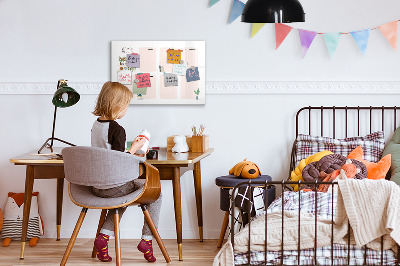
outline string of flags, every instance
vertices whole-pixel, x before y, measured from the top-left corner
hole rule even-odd
[[[275,24],[276,45],[277,50],[281,44],[292,30],[297,30],[299,34],[301,47],[302,47],[302,57],[304,58],[307,52],[317,35],[322,35],[326,45],[330,57],[332,58],[338,46],[341,36],[345,34],[351,34],[362,54],[365,55],[368,45],[371,30],[378,30],[378,28],[395,51],[397,48],[397,41],[398,23],[399,19],[379,26],[374,28],[370,28],[356,31],[346,32],[340,32],[324,33],[318,32],[295,28],[284,24],[278,23]],[[239,0],[233,0],[232,7],[229,19],[229,25],[231,23],[241,16],[245,4]],[[267,23],[252,23],[252,29],[251,38],[253,38],[263,27]],[[221,0],[210,0],[209,7],[211,7]]]

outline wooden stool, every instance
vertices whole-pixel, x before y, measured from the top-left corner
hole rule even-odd
[[[239,183],[248,181],[251,179],[246,179],[238,177],[231,175],[221,176],[216,178],[215,181],[216,185],[220,187],[220,209],[225,212],[224,220],[223,221],[219,239],[217,246],[219,248],[221,247],[223,242],[226,231],[228,225],[230,212],[230,200],[229,196],[230,194],[230,190],[234,188]],[[275,200],[275,187],[271,186],[268,190],[267,206]],[[267,175],[263,175],[251,180],[254,181],[261,181],[265,182],[266,180],[273,181],[271,177]]]

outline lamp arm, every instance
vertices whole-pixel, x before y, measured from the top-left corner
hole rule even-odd
[[[53,146],[53,142],[55,133],[56,115],[57,111],[57,107],[56,105],[54,110],[53,125],[52,130],[51,141],[50,148],[54,147]]]

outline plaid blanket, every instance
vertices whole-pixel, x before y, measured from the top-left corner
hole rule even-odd
[[[267,214],[282,211],[282,203],[284,211],[291,210],[297,211],[300,207],[300,211],[315,214],[327,219],[332,219],[332,212],[335,216],[336,200],[336,194],[317,192],[317,197],[314,191],[306,192],[290,192],[285,192],[283,196],[276,199],[268,208]],[[332,247],[328,246],[316,249],[317,265],[343,265],[347,265],[348,253],[348,245],[333,244],[333,255],[334,259],[332,264]],[[381,252],[353,245],[350,245],[350,265],[364,265],[364,261],[368,265],[381,265]],[[283,254],[283,265],[298,265],[298,259],[300,259],[300,265],[314,265],[314,249],[301,250],[299,256],[297,250],[287,251],[285,250]],[[265,254],[267,258],[266,265],[281,265],[281,251],[267,251],[267,253],[263,252],[250,252],[250,265],[265,264]],[[391,250],[385,250],[383,253],[383,261],[384,265],[395,265],[396,259],[394,252]],[[248,264],[248,253],[235,254],[235,265],[241,265]],[[253,220],[265,214],[265,212],[253,218]]]

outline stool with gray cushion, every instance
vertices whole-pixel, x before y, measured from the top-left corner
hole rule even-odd
[[[161,191],[160,179],[158,170],[154,167],[146,163],[140,164],[142,171],[138,171],[137,166],[138,160],[132,155],[118,151],[108,150],[103,148],[87,147],[69,147],[62,150],[62,154],[64,162],[65,179],[70,182],[69,187],[69,196],[73,203],[81,207],[82,210],[62,260],[61,265],[65,265],[69,256],[82,224],[88,209],[102,209],[96,237],[97,237],[105,219],[106,215],[108,209],[117,209],[114,218],[116,265],[121,265],[120,233],[118,208],[130,205],[139,205],[142,209],[146,221],[149,225],[167,263],[171,261],[163,243],[151,217],[144,204],[151,203],[158,199]],[[103,198],[95,196],[92,192],[92,186],[110,186],[130,181],[135,172],[137,176],[141,175],[140,172],[144,172],[141,176],[145,176],[143,188],[125,196],[114,198]],[[94,248],[92,257],[95,257],[96,251]]]
[[[229,220],[230,210],[230,190],[240,183],[249,181],[250,179],[246,179],[234,176],[235,175],[229,175],[225,176],[216,177],[215,181],[216,185],[220,187],[220,209],[225,212],[225,214],[223,222],[217,247],[220,248],[224,239]],[[266,202],[267,206],[275,199],[275,186],[270,186],[267,188],[268,192],[268,197]],[[271,177],[267,175],[262,175],[254,179],[251,179],[252,183],[254,181],[260,181],[265,182],[266,180],[273,181]]]

